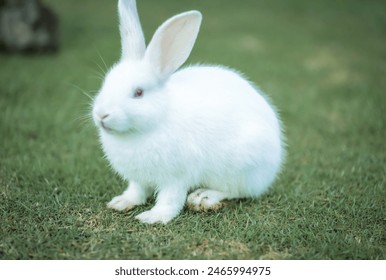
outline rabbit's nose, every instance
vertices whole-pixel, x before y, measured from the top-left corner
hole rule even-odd
[[[109,117],[110,114],[106,113],[107,114],[102,114],[99,116],[102,121]]]
[[[101,110],[96,110],[96,115],[100,122],[101,121],[106,120],[110,115],[110,114],[105,112]]]
[[[107,121],[108,123],[108,119],[110,115],[111,114],[106,113],[104,114],[98,114],[100,125],[106,130],[110,130],[110,128],[108,126]]]

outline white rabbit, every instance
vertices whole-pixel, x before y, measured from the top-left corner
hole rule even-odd
[[[120,29],[122,44],[122,58],[108,73],[100,91],[94,101],[92,114],[95,124],[99,128],[100,138],[106,156],[112,166],[129,184],[125,192],[108,202],[108,207],[121,211],[143,204],[151,195],[156,194],[156,205],[151,209],[135,217],[143,223],[166,223],[178,215],[186,203],[196,210],[214,209],[220,206],[222,200],[235,198],[256,197],[266,191],[279,172],[284,154],[280,124],[276,112],[254,86],[235,71],[219,66],[190,66],[175,72],[187,59],[197,37],[202,17],[199,11],[190,11],[174,16],[161,25],[146,48],[143,34],[137,12],[135,0],[119,0]]]

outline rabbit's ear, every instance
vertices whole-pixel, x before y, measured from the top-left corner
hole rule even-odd
[[[139,18],[138,14],[135,0],[119,0],[118,4],[118,8],[120,21],[120,31],[122,47],[122,60],[139,60],[143,58],[146,49],[144,37]]]
[[[145,58],[147,61],[154,69],[160,78],[166,78],[179,68],[188,58],[193,47],[198,34],[202,18],[201,12],[196,11],[190,11],[175,16],[163,23],[156,31],[145,53]]]

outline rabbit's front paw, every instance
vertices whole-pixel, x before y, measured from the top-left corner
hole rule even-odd
[[[131,202],[123,195],[121,195],[114,197],[107,205],[107,207],[118,211],[130,210],[134,208],[136,205]]]
[[[152,210],[148,210],[150,211],[146,211],[136,216],[136,219],[143,223],[150,224],[159,223],[166,224],[173,219],[175,215],[172,215],[168,212],[158,211]]]
[[[196,211],[200,211],[217,210],[223,207],[224,203],[223,204],[222,200],[227,198],[226,194],[218,191],[205,189],[198,189],[189,195],[187,200],[187,204],[188,208],[189,208]]]

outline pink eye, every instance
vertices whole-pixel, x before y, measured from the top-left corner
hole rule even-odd
[[[134,96],[135,98],[139,98],[143,97],[144,92],[143,89],[139,88],[135,90]]]

